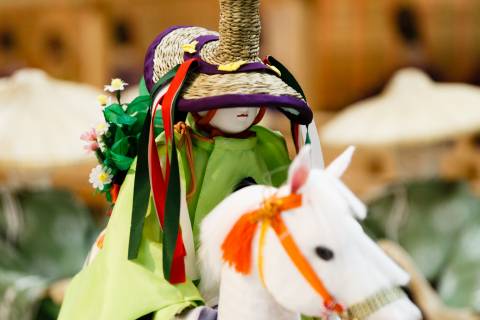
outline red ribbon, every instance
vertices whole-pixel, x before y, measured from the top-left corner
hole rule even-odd
[[[175,76],[171,82],[169,88],[164,97],[159,100],[152,110],[152,117],[150,129],[149,146],[149,155],[150,177],[153,197],[159,221],[163,229],[164,226],[166,197],[170,174],[170,170],[169,147],[173,138],[173,125],[172,121],[174,109],[175,100],[179,93],[192,64],[197,59],[192,59],[183,63],[179,68]],[[174,284],[186,282],[185,261],[186,252],[180,228],[174,252],[169,281]],[[160,103],[165,133],[166,155],[166,160],[165,177],[163,174],[159,158],[155,141],[154,128],[154,121],[157,109]],[[171,151],[176,153],[176,150]]]

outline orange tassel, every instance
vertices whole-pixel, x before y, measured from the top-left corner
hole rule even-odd
[[[249,274],[251,269],[252,245],[253,240],[258,222],[253,219],[252,214],[245,214],[238,220],[222,244],[223,256],[224,261],[235,268],[236,271],[242,274]]]
[[[249,274],[251,270],[252,248],[253,239],[259,222],[273,219],[283,212],[301,206],[302,200],[302,195],[292,194],[281,199],[274,196],[265,200],[262,207],[254,211],[248,212],[239,218],[225,239],[221,248],[223,252],[223,260],[229,265],[234,267],[236,271],[242,274]]]

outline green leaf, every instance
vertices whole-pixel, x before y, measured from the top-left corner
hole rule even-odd
[[[136,97],[133,101],[128,104],[127,110],[127,114],[132,115],[137,112],[144,112],[146,113],[148,109],[152,102],[150,96],[146,95],[148,96],[140,96]]]
[[[150,95],[150,94],[146,86],[146,83],[144,77],[142,77],[139,83],[139,94],[142,95]]]
[[[115,165],[118,169],[123,171],[128,170],[128,169],[133,161],[133,158],[121,155],[111,151],[110,154],[111,160],[113,161]]]
[[[111,151],[116,154],[126,156],[129,150],[130,145],[129,142],[128,137],[123,137],[123,138],[115,142],[112,146]]]
[[[114,143],[121,140],[122,139],[126,137],[125,133],[123,131],[120,127],[117,127],[115,133]]]
[[[128,104],[127,110],[126,112],[133,117],[135,117],[136,121],[129,129],[130,135],[134,135],[142,130],[146,115],[151,103],[151,99],[150,96],[140,96],[135,98],[132,102]]]
[[[126,125],[131,125],[135,123],[136,119],[136,118],[126,114],[121,105],[117,104],[112,104],[104,109],[104,116],[107,122],[121,126]]]

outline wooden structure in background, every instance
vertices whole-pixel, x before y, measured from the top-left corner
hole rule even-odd
[[[97,85],[103,84],[107,70],[107,50],[105,26],[102,16],[99,12],[87,5],[57,5],[40,3],[36,5],[27,5],[21,2],[1,1],[0,6],[0,75],[8,75],[16,69],[26,66],[40,68],[57,77],[69,80],[75,80]]]
[[[114,1],[100,0],[76,0],[62,1],[58,0],[16,1],[5,0],[0,3],[0,76],[10,75],[15,69],[27,66],[41,68],[55,77],[89,83],[100,87],[112,77],[122,77],[131,83],[139,81],[142,72],[144,55],[147,47],[159,32],[172,25],[200,25],[215,29],[218,17],[217,2],[189,0],[161,1],[138,0],[134,2],[123,0]]]
[[[314,97],[317,106],[323,109],[338,109],[378,92],[395,70],[407,66],[417,66],[427,71],[435,80],[446,81],[457,81],[478,83],[478,72],[480,68],[480,18],[480,2],[473,0],[397,0],[379,1],[355,0],[317,1],[311,0],[311,11],[315,13],[311,35],[312,47],[317,62],[311,65],[315,70],[310,87],[316,88]]]
[[[314,109],[333,111],[378,92],[396,69],[410,65],[421,67],[437,80],[480,83],[480,5],[478,0],[395,0],[381,1],[359,0],[262,0],[262,54],[272,54],[286,64],[301,82]],[[159,32],[172,25],[198,25],[213,29],[217,29],[218,15],[218,0],[115,0],[2,0],[0,4],[0,75],[8,75],[16,69],[26,66],[39,67],[60,78],[85,82],[100,86],[113,77],[122,77],[130,83],[136,83],[142,74],[144,55],[147,47]],[[396,178],[392,155],[386,150],[379,153],[371,153],[360,150],[347,178],[354,190],[360,192],[368,186],[380,186]],[[480,175],[478,138],[469,137],[459,141],[445,161],[445,175],[468,178],[480,182]],[[338,151],[326,149],[327,160]]]
[[[395,70],[410,64],[426,69],[436,80],[479,82],[480,60],[476,58],[480,53],[480,2],[473,0],[397,0],[379,1],[357,0],[262,0],[263,52],[275,55],[292,69],[304,86],[313,108],[335,110],[378,92]],[[0,4],[0,75],[5,75],[22,66],[40,67],[58,77],[101,85],[114,75],[135,83],[141,75],[145,50],[157,33],[174,24],[197,25],[217,29],[218,0],[131,0],[3,0]]]

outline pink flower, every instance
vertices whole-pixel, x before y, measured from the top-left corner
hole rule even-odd
[[[88,153],[93,152],[94,152],[99,149],[99,145],[97,141],[89,143],[85,145],[84,144],[84,148]]]
[[[80,139],[86,142],[85,146],[84,144],[84,148],[88,153],[90,152],[94,152],[99,149],[99,145],[97,137],[96,131],[93,127],[92,129],[86,132],[81,135]]]
[[[81,135],[80,139],[86,142],[97,142],[97,137],[96,130],[93,128],[88,131],[87,131]]]

